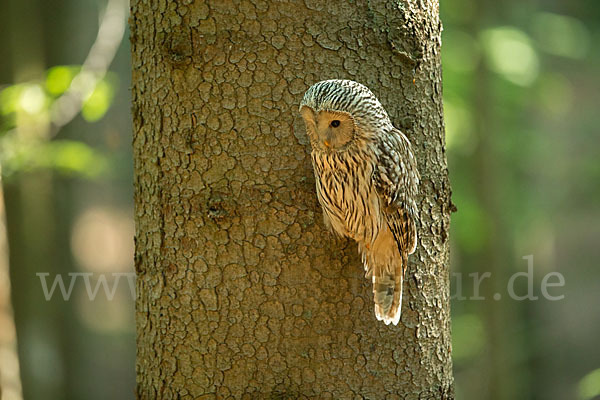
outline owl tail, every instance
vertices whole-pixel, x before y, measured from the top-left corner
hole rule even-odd
[[[381,276],[373,276],[373,289],[376,318],[388,325],[391,323],[397,325],[401,316],[402,292],[403,288],[404,260],[399,259],[392,268],[392,270],[387,269]]]
[[[400,319],[401,313],[402,294],[404,270],[407,263],[407,255],[401,255],[390,232],[388,238],[386,234],[380,236],[371,247],[361,246],[359,248],[362,254],[367,278],[372,276],[375,314],[377,319],[384,322],[387,325],[392,324],[397,325]]]

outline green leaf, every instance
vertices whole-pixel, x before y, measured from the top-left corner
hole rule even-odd
[[[529,36],[522,31],[514,27],[504,26],[485,30],[481,34],[481,39],[483,43],[483,47],[486,51],[487,61],[491,70],[497,73],[505,79],[515,84],[522,86],[530,86],[537,78],[539,71],[539,62],[537,54],[532,45]]]
[[[107,160],[99,153],[84,143],[77,141],[62,140],[60,141],[51,141],[42,146],[40,154],[41,166],[53,168],[66,173],[74,173],[88,178],[92,178],[99,175],[107,169]]]
[[[536,40],[541,49],[551,54],[576,59],[582,59],[588,54],[590,46],[590,33],[583,23],[579,20],[572,17],[544,12],[540,12],[534,17],[533,28]]]
[[[82,68],[75,66],[56,66],[49,69],[47,73],[45,85],[46,85],[46,89],[50,94],[54,96],[58,96],[64,93],[70,86],[72,81],[75,76]]]
[[[3,175],[10,175],[16,172],[40,169],[53,169],[68,174],[72,174],[91,179],[99,176],[108,170],[108,159],[104,155],[82,142],[69,140],[59,140],[47,142],[21,140],[13,134],[2,139],[0,150],[0,160],[3,167],[2,171]]]
[[[116,81],[116,77],[110,75],[98,83],[89,97],[84,101],[82,109],[82,115],[85,120],[89,122],[93,122],[98,120],[104,116],[111,104],[115,93]]]
[[[600,395],[600,368],[592,371],[583,377],[579,383],[578,388],[579,400],[585,400],[592,399],[599,395]]]
[[[15,113],[19,107],[19,101],[23,89],[23,85],[12,85],[0,91],[0,112],[4,115]]]

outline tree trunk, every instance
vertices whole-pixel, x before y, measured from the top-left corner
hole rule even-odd
[[[441,27],[437,0],[411,1],[376,0],[351,2],[308,0],[302,2],[213,0],[209,1],[152,2],[133,0],[131,21],[135,172],[138,374],[137,394],[139,399],[204,398],[363,398],[453,399],[449,306],[448,243],[450,196],[445,154],[441,91],[440,44]],[[308,143],[297,109],[303,93],[313,82],[329,78],[349,78],[365,84],[378,96],[394,122],[412,141],[422,175],[418,250],[410,258],[401,323],[396,327],[383,325],[374,318],[371,283],[365,279],[354,241],[337,241],[325,231],[315,193]]]

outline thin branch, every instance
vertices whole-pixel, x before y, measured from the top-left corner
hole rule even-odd
[[[81,110],[84,101],[92,92],[96,86],[104,77],[115,56],[124,34],[128,0],[109,0],[104,14],[101,20],[97,37],[89,52],[87,57],[83,64],[80,72],[74,77],[68,90],[55,101],[51,109],[51,119],[52,125],[51,136],[55,136],[61,128],[71,121]]]

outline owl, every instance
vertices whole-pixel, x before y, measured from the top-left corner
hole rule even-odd
[[[409,140],[402,132],[393,126],[387,113],[379,101],[367,87],[354,81],[337,79],[318,82],[309,88],[304,95],[299,110],[304,121],[311,145],[311,156],[315,177],[317,198],[322,208],[325,225],[335,234],[352,239],[357,242],[365,270],[365,277],[372,279],[375,315],[378,320],[396,325],[400,321],[404,271],[407,267],[407,257],[415,251],[417,240],[416,222],[417,214],[416,198],[420,178]]]

